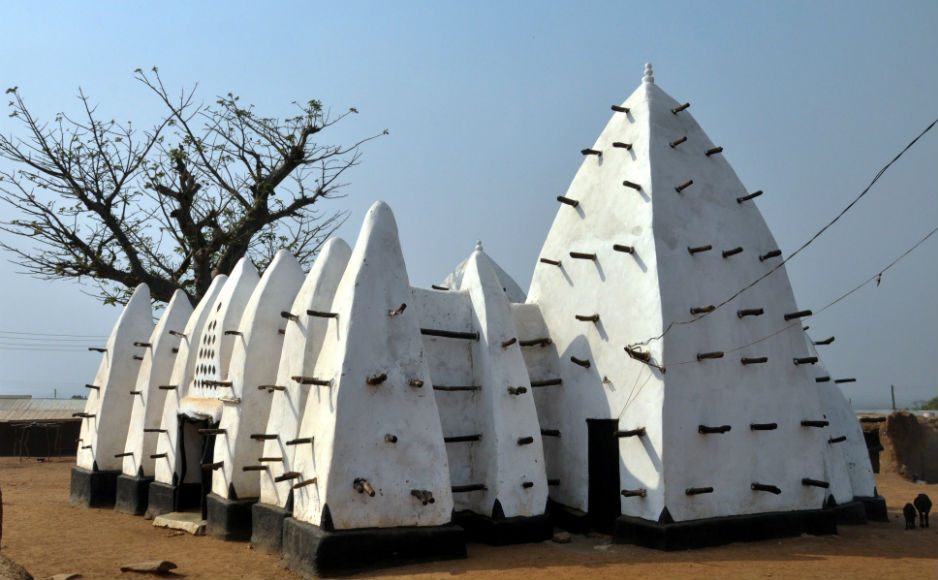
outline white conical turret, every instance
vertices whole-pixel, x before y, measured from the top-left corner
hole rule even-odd
[[[423,352],[416,315],[407,307],[411,294],[395,221],[388,205],[377,201],[369,211],[330,310],[338,316],[329,320],[328,333],[315,368],[300,430],[298,438],[311,440],[296,451],[295,469],[301,476],[294,486],[294,517],[301,521],[339,530],[370,527],[435,526],[450,522],[453,505],[448,465],[438,413]]]
[[[649,65],[641,86],[619,107],[593,146],[582,151],[586,158],[568,190],[542,250],[527,301],[538,304],[560,355],[562,384],[550,403],[571,410],[562,429],[568,453],[563,457],[562,485],[553,493],[557,502],[586,511],[588,488],[586,419],[618,419],[620,505],[622,514],[662,522],[731,515],[819,508],[823,502],[824,451],[828,430],[802,423],[823,420],[795,303],[784,267],[774,271],[781,255],[748,190],[740,182],[722,154],[693,119],[687,108],[656,86]],[[765,274],[767,278],[726,305],[716,307]]]
[[[94,381],[90,386],[88,398],[82,418],[77,456],[77,467],[94,471],[111,471],[120,470],[122,461],[119,455],[123,452],[132,409],[133,399],[129,391],[136,382],[143,358],[143,349],[153,329],[152,310],[150,304],[149,290],[146,284],[139,284],[120,315],[109,337]]]

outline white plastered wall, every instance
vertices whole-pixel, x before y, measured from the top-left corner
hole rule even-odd
[[[121,469],[122,459],[114,456],[123,452],[133,400],[129,392],[136,382],[141,363],[136,357],[143,355],[144,348],[134,344],[146,342],[153,329],[152,312],[148,287],[142,283],[136,289],[120,315],[106,343],[106,349],[92,385],[98,387],[89,391],[81,426],[76,462],[79,467],[90,470],[112,471]]]
[[[146,426],[159,424],[167,391],[157,388],[170,383],[181,340],[179,336],[170,334],[171,330],[181,333],[193,309],[188,298],[182,290],[176,290],[171,298],[148,340],[150,347],[145,350],[134,390],[137,394],[132,397],[132,408],[124,450],[128,455],[123,458],[122,473],[131,476],[153,476],[155,459],[150,457],[155,451],[160,433],[143,432]]]
[[[279,455],[263,456],[264,440],[251,439],[251,434],[263,434],[269,416],[271,397],[269,393],[257,387],[273,384],[276,379],[286,326],[294,323],[281,316],[282,311],[288,312],[303,281],[303,272],[295,258],[284,250],[280,250],[265,271],[247,303],[235,336],[228,377],[232,384],[229,402],[224,404],[219,426],[225,432],[216,436],[212,462],[222,463],[221,468],[214,471],[212,479],[212,491],[219,496],[231,499],[241,499],[260,496],[259,471],[243,471],[244,466],[272,465]],[[229,497],[232,489],[237,497]]]
[[[339,316],[329,321],[329,333],[314,371],[316,376],[333,381],[329,387],[318,387],[308,395],[299,437],[314,437],[313,445],[306,445],[296,451],[295,462],[304,482],[316,477],[316,482],[294,490],[294,518],[320,526],[326,504],[336,529],[441,525],[450,521],[453,504],[447,460],[438,413],[423,352],[417,318],[412,308],[393,314],[412,297],[393,214],[386,204],[377,201],[369,210],[331,308]],[[431,492],[435,502],[425,504],[411,493],[416,489]],[[374,491],[374,496],[355,490],[355,481],[365,479]],[[368,379],[382,374],[387,376],[380,384],[370,385]],[[410,386],[413,380],[422,381],[423,387]],[[397,438],[389,442],[388,434]]]
[[[310,316],[307,311],[329,312],[336,289],[351,255],[351,249],[343,239],[333,238],[325,243],[295,298],[290,311],[298,316],[297,322],[287,325],[276,377],[274,384],[284,388],[263,395],[271,398],[270,410],[266,415],[266,426],[263,432],[278,435],[278,439],[264,441],[262,457],[283,456],[283,462],[270,464],[268,470],[260,472],[260,503],[286,507],[294,481],[274,481],[292,468],[296,444],[286,444],[296,438],[308,391],[319,387],[299,384],[293,377],[311,377],[329,326],[329,318]]]

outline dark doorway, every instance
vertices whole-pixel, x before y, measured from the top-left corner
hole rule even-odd
[[[179,416],[180,465],[181,469],[175,507],[176,511],[201,511],[202,520],[207,517],[206,495],[211,494],[215,435],[202,434],[202,430],[214,428],[218,425],[207,420],[195,420],[185,416]]]
[[[619,448],[616,433],[618,426],[618,419],[587,419],[588,433],[588,517],[591,527],[603,533],[613,533],[615,521],[620,514]]]

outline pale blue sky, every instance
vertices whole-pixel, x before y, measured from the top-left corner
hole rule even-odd
[[[158,65],[167,85],[180,89],[198,83],[204,100],[232,91],[267,115],[291,115],[290,101],[317,98],[338,111],[357,106],[361,113],[323,141],[344,142],[388,128],[391,134],[365,147],[362,165],[349,174],[348,197],[331,205],[352,213],[340,235],[353,243],[366,208],[377,198],[389,202],[397,217],[412,284],[427,285],[439,281],[482,240],[488,253],[525,288],[562,194],[582,161],[579,150],[592,144],[611,114],[609,106],[625,99],[640,82],[644,61],[653,62],[658,85],[679,101],[691,101],[693,116],[718,144],[748,189],[766,191],[757,203],[787,257],[861,191],[880,168],[935,118],[938,111],[938,3],[925,0],[898,2],[346,2],[83,2],[35,3],[0,1],[0,82],[17,86],[33,111],[42,117],[76,110],[79,85],[110,116],[143,125],[160,112],[156,102],[132,78],[132,70]],[[895,384],[900,405],[938,394],[938,243],[934,237],[883,277],[810,321],[814,338],[838,337],[820,352],[834,376],[857,376],[858,382],[843,389],[858,407],[887,407],[889,384]],[[787,267],[799,306],[817,309],[874,274],[936,226],[938,219],[938,140],[933,130],[889,171],[864,200]],[[107,336],[120,311],[98,305],[75,284],[42,282],[21,275],[1,256],[0,394],[72,395],[93,378],[99,358],[93,353],[35,349],[21,332]],[[0,132],[19,130],[2,114]]]

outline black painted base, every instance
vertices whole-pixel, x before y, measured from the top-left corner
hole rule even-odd
[[[143,515],[147,510],[149,495],[149,487],[155,478],[149,477],[129,476],[125,474],[121,474],[117,479],[116,486],[116,496],[114,509],[119,512],[134,515]]]
[[[555,525],[563,529],[573,533],[585,534],[590,531],[591,527],[588,514],[583,512],[548,499],[547,508],[547,512]]]
[[[834,514],[837,525],[859,525],[867,523],[867,514],[864,504],[858,501],[852,501],[847,503],[829,508]]]
[[[804,511],[780,512],[713,518],[662,524],[630,516],[621,516],[617,519],[614,537],[615,543],[630,543],[667,551],[698,548],[726,544],[739,541],[754,541],[777,537],[796,536],[805,533],[816,535],[836,534],[835,515],[832,510],[808,510]]]
[[[873,521],[888,522],[889,520],[886,502],[884,496],[878,495],[874,497],[853,497],[854,501],[863,504],[866,512],[866,516],[868,520]]]
[[[282,548],[283,526],[284,520],[292,513],[278,506],[258,502],[251,506],[251,548],[260,553],[269,554],[279,554]]]
[[[154,481],[149,485],[148,502],[145,517],[151,519],[156,516],[176,511],[198,510],[201,505],[201,485],[197,483],[188,483],[176,486],[162,482]]]
[[[470,540],[497,546],[524,543],[540,542],[551,538],[553,534],[553,523],[547,514],[529,517],[516,517],[497,519],[466,511],[455,513],[454,522],[465,530],[467,536]]]
[[[207,534],[218,539],[228,541],[247,541],[251,539],[252,529],[252,506],[257,502],[257,498],[251,498],[235,500],[220,497],[215,492],[206,496],[206,528]]]
[[[325,531],[318,527],[289,517],[284,520],[282,558],[288,567],[304,576],[331,575],[413,562],[461,558],[466,557],[466,552],[464,531],[459,526],[453,525],[418,527],[374,528],[351,530]]]
[[[116,482],[120,471],[91,471],[74,465],[71,470],[70,489],[69,501],[76,505],[86,507],[112,507],[115,501],[116,491]]]

